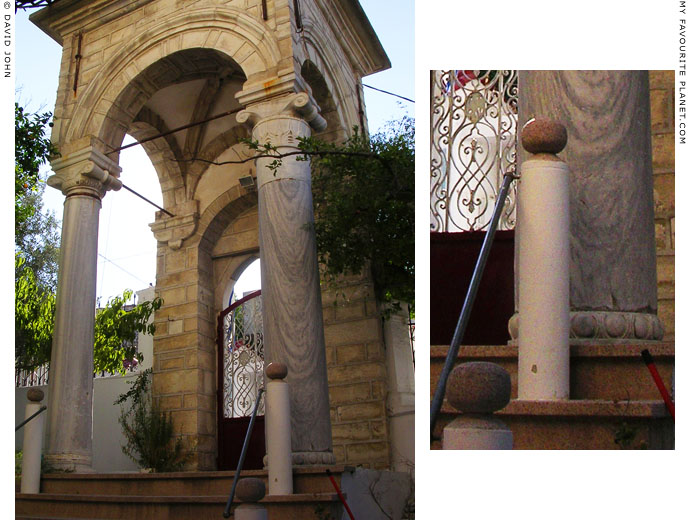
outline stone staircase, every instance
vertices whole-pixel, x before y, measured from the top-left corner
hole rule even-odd
[[[215,472],[187,472],[156,474],[130,473],[96,474],[43,474],[40,494],[15,494],[15,519],[95,519],[161,520],[221,518],[232,485],[234,471]],[[294,469],[294,495],[266,496],[260,503],[266,507],[269,520],[341,519],[342,506],[323,467],[305,467]],[[267,470],[247,470],[242,472],[242,477],[257,477],[267,481]],[[341,486],[341,476],[346,469],[342,466],[329,466],[337,484]]]
[[[511,403],[497,414],[511,429],[514,437],[514,449],[619,449],[616,439],[627,438],[629,448],[674,449],[674,423],[667,411],[653,380],[639,353],[646,347],[654,358],[656,366],[669,391],[674,363],[674,342],[657,343],[635,343],[615,345],[571,345],[570,370],[570,401],[523,401],[517,399],[517,375],[518,367],[517,346],[461,346],[457,362],[486,361],[497,363],[507,370],[511,376]],[[431,391],[432,397],[448,351],[448,346],[432,346],[430,363]],[[431,449],[442,449],[440,440],[443,428],[458,414],[445,400],[432,437]]]

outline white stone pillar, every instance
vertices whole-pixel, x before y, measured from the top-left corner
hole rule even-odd
[[[535,155],[522,163],[518,193],[520,240],[518,259],[520,306],[520,321],[518,373],[518,399],[543,400],[568,399],[569,395],[569,332],[570,326],[569,303],[569,169],[555,154],[565,147],[567,136],[565,128],[561,124],[541,119],[527,124],[522,131],[523,148]]]
[[[258,194],[259,234],[266,362],[277,361],[287,364],[288,372],[287,380],[291,388],[290,397],[293,464],[334,464],[332,445],[320,284],[315,240],[310,165],[308,161],[298,161],[296,156],[284,157],[280,166],[272,170],[273,158],[256,159]],[[317,108],[306,93],[285,95],[249,104],[248,108],[237,116],[238,121],[252,127],[252,138],[260,144],[269,143],[280,151],[294,151],[300,136],[310,136],[310,125],[319,130],[325,128],[325,121],[318,113]]]
[[[53,467],[80,472],[91,471],[92,457],[93,348],[98,244],[98,227],[101,199],[108,189],[120,189],[121,183],[117,178],[121,168],[91,145],[74,152],[65,154],[51,163],[55,174],[48,179],[49,185],[62,191],[66,196],[63,218],[55,321],[49,380],[49,433],[46,459]]]
[[[265,495],[265,484],[260,478],[244,478],[238,481],[236,492],[236,497],[243,502],[234,510],[233,514],[234,520],[268,520],[267,511],[264,506],[258,503]]]
[[[45,411],[32,419],[24,426],[21,484],[20,489],[21,493],[40,493],[41,461],[45,415]],[[40,389],[32,388],[28,390],[27,395],[29,402],[26,406],[25,419],[27,419],[40,410],[44,394]]]
[[[269,495],[288,495],[293,493],[292,459],[291,450],[290,403],[289,386],[284,380],[287,374],[287,368],[284,364],[274,362],[265,367],[265,375],[268,380],[266,384],[266,415],[265,419],[266,431],[268,477]]]
[[[391,470],[408,473],[414,471],[415,461],[415,400],[414,367],[410,337],[409,316],[406,310],[398,312],[391,312],[390,316],[383,323],[383,334],[385,345],[388,389],[387,406],[387,413],[389,424],[391,451]],[[402,304],[403,310],[407,306]]]
[[[448,403],[463,413],[443,429],[442,445],[444,450],[509,450],[513,448],[513,434],[505,423],[491,414],[509,404],[511,389],[510,376],[507,371],[497,364],[486,362],[470,362],[461,364],[454,368],[448,380],[447,395]]]

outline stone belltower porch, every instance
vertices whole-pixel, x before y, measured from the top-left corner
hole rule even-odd
[[[95,298],[96,242],[100,198],[120,187],[119,149],[126,133],[142,141],[160,180],[164,209],[150,226],[158,242],[156,292],[165,302],[155,316],[153,395],[163,410],[170,412],[192,455],[189,469],[216,470],[218,407],[216,317],[227,304],[227,295],[244,268],[254,258],[261,256],[266,360],[287,363],[291,390],[293,464],[367,463],[371,468],[390,468],[401,447],[414,445],[400,436],[400,415],[413,422],[413,387],[411,353],[393,353],[397,323],[382,324],[367,274],[349,280],[350,303],[345,307],[332,307],[333,294],[321,293],[313,232],[306,226],[313,218],[308,163],[286,159],[275,176],[240,139],[250,138],[280,146],[293,146],[299,137],[313,135],[333,141],[345,138],[354,126],[365,126],[361,78],[391,65],[357,0],[300,0],[158,0],[112,1],[60,0],[31,16],[32,21],[64,47],[52,139],[61,152],[49,183],[66,196],[56,329],[50,380],[50,438],[45,455],[57,467],[88,472],[91,464],[92,336],[91,312]],[[387,399],[395,404],[395,410],[386,410]],[[239,180],[254,179],[248,188]]]

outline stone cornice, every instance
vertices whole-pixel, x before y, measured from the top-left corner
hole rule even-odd
[[[351,57],[351,65],[360,72],[362,77],[391,68],[391,64],[382,45],[379,40],[364,11],[357,0],[314,0],[324,16],[324,20],[328,23],[346,54]]]
[[[154,0],[61,0],[32,14],[28,19],[61,45],[63,45],[63,37],[79,29],[89,31],[136,9]]]

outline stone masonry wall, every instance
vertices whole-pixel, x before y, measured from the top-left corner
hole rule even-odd
[[[378,312],[371,282],[361,275],[342,278],[339,288],[323,290],[322,296],[332,428],[333,448],[337,464],[358,465],[373,469],[386,469],[390,466],[389,437],[386,414],[387,378],[381,320]]]
[[[664,341],[672,341],[675,336],[674,324],[675,310],[675,176],[674,80],[674,71],[650,71],[650,90],[653,168],[655,213],[655,226],[657,257],[658,299],[658,314],[664,327]]]

